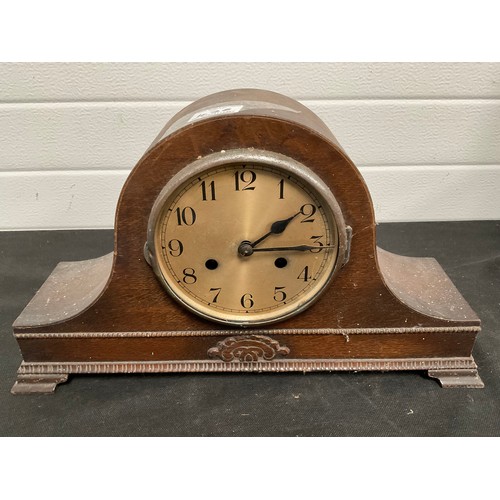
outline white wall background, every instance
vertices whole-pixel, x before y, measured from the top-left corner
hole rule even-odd
[[[118,195],[126,176],[169,118],[188,103],[209,93],[231,88],[254,87],[277,91],[299,100],[322,118],[360,169],[372,193],[378,222],[500,219],[500,63],[494,63],[330,63],[270,64],[244,63],[86,64],[66,63],[1,63],[0,71],[0,230],[88,228],[112,228]]]

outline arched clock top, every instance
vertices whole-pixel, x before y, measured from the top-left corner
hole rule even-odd
[[[119,238],[121,226],[130,231],[128,206],[134,206],[136,210],[142,209],[143,220],[148,217],[155,199],[163,187],[181,170],[197,160],[217,152],[246,149],[256,149],[279,153],[305,165],[322,178],[338,201],[349,225],[364,233],[364,238],[370,240],[375,249],[375,219],[371,198],[363,177],[323,122],[306,107],[291,99],[272,92],[248,90],[220,92],[195,102],[170,120],[131,173],[122,190],[116,217],[116,227]],[[243,102],[245,106],[233,104]]]

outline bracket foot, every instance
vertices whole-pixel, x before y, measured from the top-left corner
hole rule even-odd
[[[428,370],[428,376],[437,379],[443,388],[484,388],[484,384],[481,379],[476,369],[457,369],[453,370],[439,369],[435,369],[431,370]]]
[[[66,382],[68,378],[68,374],[19,374],[11,390],[12,394],[48,393],[53,393],[58,384]]]

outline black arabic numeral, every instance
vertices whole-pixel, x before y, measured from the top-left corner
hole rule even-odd
[[[303,223],[310,223],[314,222],[314,218],[311,217],[316,213],[317,209],[315,205],[311,204],[304,204],[300,209],[300,213],[306,217],[300,222]]]
[[[254,305],[253,297],[252,294],[248,293],[245,293],[241,298],[240,302],[243,308],[248,309],[252,308]]]
[[[284,302],[287,296],[285,292],[283,290],[286,288],[284,287],[275,287],[274,293],[274,297],[273,297],[276,302]]]
[[[203,201],[207,201],[207,199],[209,199],[213,201],[216,200],[215,186],[215,182],[213,179],[208,185],[208,198],[207,195],[207,188],[205,180],[201,182],[201,186],[202,198]]]
[[[174,257],[179,257],[183,252],[183,245],[181,241],[176,239],[173,239],[169,241],[168,246],[170,255]]]
[[[195,275],[195,270],[192,268],[185,268],[183,271],[183,282],[187,284],[192,284],[196,283],[197,279]]]
[[[196,219],[196,213],[193,208],[188,206],[182,209],[179,207],[175,210],[177,218],[177,222],[179,226],[186,225],[191,226],[195,223]]]
[[[321,251],[322,249],[320,248],[324,246],[324,244],[319,240],[324,237],[321,235],[319,236],[311,236],[311,238],[310,239],[314,241],[314,243],[318,245],[318,248],[316,249],[311,249],[310,252],[315,253],[317,253]]]
[[[218,301],[218,296],[220,295],[221,289],[222,288],[210,288],[210,292],[217,292],[213,298],[212,301],[212,303],[217,303]]]
[[[250,186],[256,181],[256,172],[249,170],[244,170],[242,171],[236,171],[234,175],[235,181],[235,190],[237,191],[254,190],[255,188],[254,186]],[[242,187],[243,183],[245,185]]]
[[[308,282],[311,278],[311,277],[309,274],[309,266],[305,266],[305,267],[301,272],[297,278],[303,280],[304,282]]]
[[[284,179],[281,179],[279,183],[279,199],[284,199]]]

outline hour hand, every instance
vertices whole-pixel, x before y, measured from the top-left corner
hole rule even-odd
[[[253,248],[269,236],[273,234],[282,234],[288,225],[295,217],[301,213],[300,211],[286,219],[275,221],[271,226],[270,231],[263,236],[253,242],[247,242]]]

